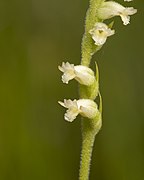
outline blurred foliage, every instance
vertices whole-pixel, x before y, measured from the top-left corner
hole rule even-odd
[[[41,0],[30,1],[28,0],[5,0],[0,2],[0,79],[1,85],[0,92],[1,96],[0,119],[0,180],[71,180],[78,179],[79,158],[81,142],[80,117],[73,123],[68,123],[63,120],[63,115],[65,110],[58,105],[57,101],[66,98],[78,98],[77,82],[72,81],[68,86],[62,84],[60,74],[57,67],[63,61],[69,61],[79,65],[80,61],[80,52],[81,40],[84,29],[84,19],[86,11],[88,7],[88,1],[84,0],[63,0],[59,1]],[[143,109],[144,105],[144,85],[143,81],[144,73],[143,69],[144,65],[144,55],[143,51],[144,35],[144,22],[143,24],[144,15],[143,0],[137,0],[129,4],[125,3],[128,6],[134,6],[138,9],[138,13],[131,18],[131,24],[127,26],[123,26],[119,17],[115,18],[114,28],[117,30],[115,36],[110,37],[105,45],[99,53],[94,56],[92,66],[94,65],[94,61],[98,61],[100,72],[100,86],[103,97],[103,127],[96,139],[91,168],[91,180],[140,180],[144,179],[144,113]],[[122,0],[120,2],[124,4]]]

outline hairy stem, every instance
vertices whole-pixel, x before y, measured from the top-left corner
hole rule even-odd
[[[79,180],[87,180],[89,179],[89,175],[90,165],[92,153],[93,143],[94,145],[95,134],[91,128],[90,123],[89,125],[89,120],[87,119],[85,123],[82,123],[82,136],[83,140],[82,143],[81,160],[80,171],[79,176]]]
[[[82,43],[81,52],[82,56],[81,63],[82,65],[89,66],[93,53],[97,51],[98,49],[99,51],[99,47],[94,45],[93,41],[90,34],[89,35],[89,30],[92,29],[95,23],[100,21],[97,16],[97,11],[102,2],[104,2],[104,0],[90,0],[90,5],[88,11],[87,9],[85,24],[85,32],[82,39]]]
[[[91,122],[87,119],[83,119],[82,122],[82,142],[81,159],[79,175],[79,180],[87,180],[89,179],[89,175],[91,159],[93,146],[95,138],[95,136],[97,133],[97,129],[96,122],[94,121]],[[98,49],[99,51],[99,47],[95,45],[94,44],[90,34],[89,33],[90,29],[92,29],[95,23],[100,21],[97,17],[97,11],[102,2],[104,2],[104,0],[90,0],[90,5],[86,15],[85,28],[85,32],[83,36],[82,42],[81,55],[82,53],[81,65],[84,65],[88,67],[90,64],[92,56]],[[80,88],[80,98],[86,98],[95,100],[94,99],[96,98],[92,98],[90,94],[86,94],[87,90],[86,87],[81,85]],[[91,94],[93,93],[92,91]]]

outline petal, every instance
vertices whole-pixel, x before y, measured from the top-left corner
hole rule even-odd
[[[120,16],[122,20],[124,25],[128,25],[130,22],[130,16],[120,15]]]
[[[80,113],[81,115],[90,119],[93,119],[96,115],[98,111],[96,108],[94,108],[90,107],[92,108],[86,107],[81,106],[80,108],[81,112]]]
[[[108,29],[107,32],[107,36],[111,36],[115,34],[115,30]]]
[[[59,101],[57,102],[62,106],[66,108],[65,104],[63,102]]]
[[[123,14],[129,15],[133,15],[133,14],[137,13],[137,9],[135,9],[132,7],[128,7],[123,10]]]
[[[64,72],[64,70],[62,66],[58,66],[58,69],[62,72]]]
[[[59,70],[63,72],[62,78],[62,82],[68,84],[69,80],[71,80],[75,77],[74,70],[74,64],[71,64],[67,62],[65,64],[63,61],[62,66],[58,66]]]
[[[74,73],[66,72],[62,75],[62,82],[68,84],[68,83],[70,80],[74,79],[75,75]]]
[[[99,45],[97,46],[103,45],[106,41],[107,37],[105,36],[92,36],[93,40],[95,41],[95,45]]]
[[[79,110],[77,109],[68,109],[64,116],[65,120],[71,122],[75,119],[76,119],[77,115],[79,114]]]
[[[98,109],[97,110],[97,105],[93,100],[87,99],[81,99],[77,101],[77,102],[80,112],[79,112],[81,115],[90,119],[92,119],[96,116]]]
[[[68,100],[64,99],[64,103],[67,108],[73,108],[74,107],[78,109],[77,100],[69,100],[71,99]]]
[[[91,69],[85,66],[79,65],[77,66],[75,66],[74,70],[75,68],[75,76],[76,74],[75,78],[79,83],[84,85],[89,86],[93,84],[95,80],[94,73]]]

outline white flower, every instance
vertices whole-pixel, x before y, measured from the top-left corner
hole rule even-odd
[[[99,46],[103,45],[106,41],[107,37],[113,35],[115,31],[110,29],[105,23],[99,22],[95,24],[93,30],[92,28],[89,32],[92,36],[92,37],[95,42],[95,44]]]
[[[62,66],[58,66],[59,70],[63,72],[62,79],[63,83],[64,83],[68,84],[69,80],[75,79],[81,84],[89,86],[93,84],[95,80],[94,73],[91,69],[85,66],[81,65],[74,66],[74,64],[71,64],[67,62],[65,64],[63,61]]]
[[[68,108],[68,109],[65,114],[64,117],[65,120],[71,122],[76,118],[78,114],[82,115],[84,117],[88,117],[86,118],[93,119],[96,115],[98,111],[97,106],[97,105],[93,100],[87,99],[71,100],[70,99],[68,100],[64,99],[64,102],[59,101],[59,104],[66,108]]]
[[[129,2],[133,0],[123,0]]]
[[[105,20],[103,19],[108,19],[113,17],[116,16],[120,16],[122,20],[124,25],[126,25],[130,23],[130,16],[128,15],[132,15],[136,13],[138,11],[132,7],[125,7],[116,2],[112,1],[107,1],[109,2],[103,2],[101,7],[99,8],[98,12],[98,16],[99,18]]]

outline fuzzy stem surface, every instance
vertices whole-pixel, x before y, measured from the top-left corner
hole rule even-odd
[[[99,47],[95,45],[94,44],[90,34],[89,33],[90,29],[92,29],[95,23],[100,21],[97,16],[97,11],[99,7],[104,1],[105,0],[90,0],[90,3],[88,11],[87,9],[85,24],[85,32],[82,39],[81,53],[82,55],[81,61],[81,65],[83,65],[89,67],[91,60],[92,56],[95,52],[99,50]],[[94,142],[97,131],[95,124],[95,122],[90,122],[88,119],[84,118],[82,120],[82,143],[81,158],[79,174],[79,180],[89,180],[89,176],[91,159]],[[82,98],[86,98],[94,100],[95,99],[91,98],[90,94],[86,94],[86,87],[82,85],[80,85],[79,94],[81,99]]]

